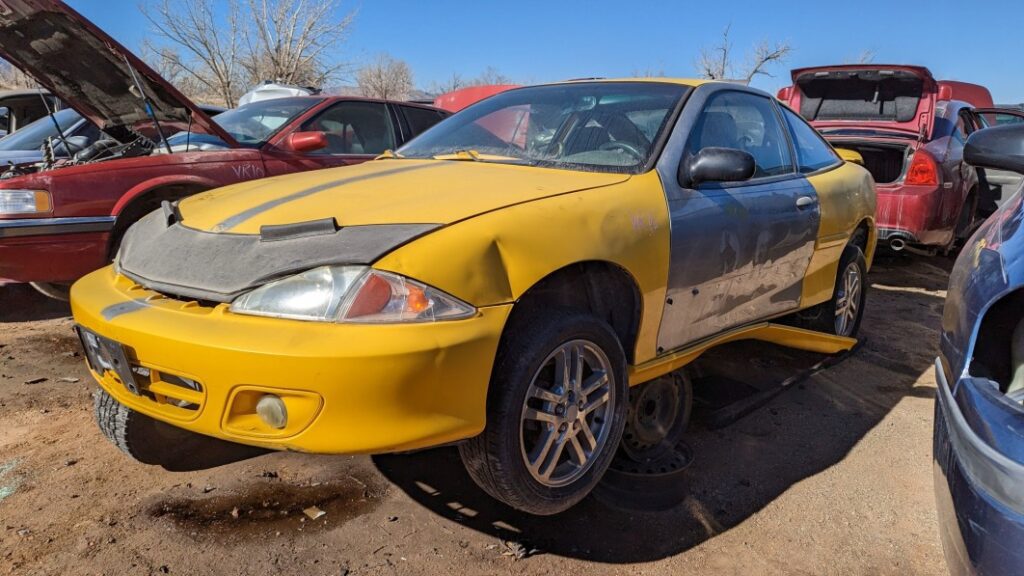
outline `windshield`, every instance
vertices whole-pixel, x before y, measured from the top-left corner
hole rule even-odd
[[[214,121],[219,125],[243,146],[250,147],[260,147],[275,133],[293,119],[321,101],[321,98],[297,97],[295,98],[281,98],[256,102],[223,112],[214,117]]]
[[[404,157],[514,163],[616,172],[636,172],[646,165],[673,111],[687,91],[686,86],[652,82],[590,82],[517,89],[499,94],[470,107],[435,126],[398,151]]]
[[[57,130],[52,119],[48,115],[34,121],[18,131],[0,139],[0,151],[29,150],[39,150],[47,138],[58,138]],[[68,108],[58,111],[53,115],[65,136],[71,136],[69,131],[82,117],[72,109]]]

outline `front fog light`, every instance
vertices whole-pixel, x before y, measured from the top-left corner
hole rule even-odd
[[[280,397],[272,394],[266,394],[259,399],[256,408],[256,412],[264,423],[273,428],[278,429],[282,429],[286,427],[288,418],[286,405]]]

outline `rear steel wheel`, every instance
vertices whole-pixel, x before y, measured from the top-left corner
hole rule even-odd
[[[671,453],[681,441],[689,422],[692,405],[692,387],[689,380],[683,372],[675,372],[630,389],[626,424],[621,445],[623,455],[634,462],[642,463],[657,460]]]

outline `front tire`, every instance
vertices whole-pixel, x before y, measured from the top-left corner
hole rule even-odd
[[[624,427],[628,394],[625,355],[615,332],[604,322],[585,312],[560,309],[511,320],[497,355],[488,393],[487,425],[483,433],[460,446],[460,455],[470,476],[488,494],[514,508],[534,515],[552,515],[568,509],[584,498],[601,479],[618,447]]]

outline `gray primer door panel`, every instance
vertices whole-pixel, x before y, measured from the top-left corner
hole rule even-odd
[[[658,338],[658,349],[668,351],[735,327],[793,311],[799,307],[804,277],[813,252],[820,220],[820,212],[815,190],[806,178],[796,173],[734,184],[703,184],[692,190],[678,185],[677,170],[688,135],[708,98],[716,92],[725,89],[717,85],[706,85],[697,89],[684,110],[658,164],[658,168],[666,193],[671,225],[671,249],[667,298]]]

